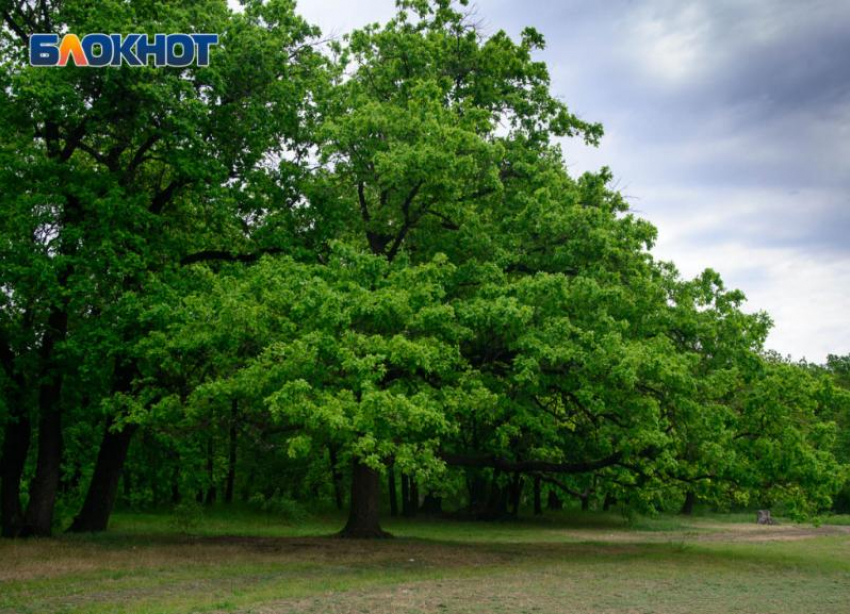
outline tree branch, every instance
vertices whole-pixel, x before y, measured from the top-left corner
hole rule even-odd
[[[405,238],[418,219],[414,221],[410,216],[410,208],[414,199],[415,199],[424,182],[419,180],[409,193],[402,206],[402,210],[404,217],[404,223],[396,236],[390,249],[387,255],[387,260],[392,261],[397,254]],[[420,217],[428,211],[422,211]]]
[[[81,144],[81,142],[86,133],[86,122],[82,121],[67,137],[65,140],[65,145],[59,157],[62,162],[67,161]]]
[[[170,202],[174,195],[179,189],[187,184],[187,181],[182,179],[175,179],[169,183],[166,187],[157,193],[154,197],[151,204],[150,213],[157,214],[161,213],[166,204]]]
[[[125,174],[125,183],[129,183],[131,180],[137,169],[145,159],[145,154],[160,140],[161,136],[158,134],[153,134],[147,138],[143,144],[139,148],[128,165]]]
[[[571,474],[586,473],[618,464],[623,456],[621,452],[616,452],[606,457],[593,461],[570,463],[564,463],[545,461],[510,461],[493,457],[475,457],[445,453],[441,454],[441,459],[450,466],[492,468],[507,472],[542,472]]]
[[[370,222],[371,218],[368,208],[367,201],[366,201],[364,184],[361,181],[357,186],[358,197],[362,219],[367,223]]]
[[[587,498],[593,491],[589,488],[582,492],[573,489],[563,482],[555,478],[537,473],[535,475],[540,477],[541,480],[554,485],[576,498],[581,499]]]
[[[460,230],[460,226],[454,222],[447,216],[435,211],[429,210],[424,213],[427,215],[432,215],[438,218],[443,221],[442,227],[446,229],[455,231]]]
[[[3,11],[2,16],[4,21],[7,25],[18,37],[21,41],[21,44],[28,47],[29,43],[29,36],[11,16],[8,11]]]
[[[236,254],[222,250],[206,250],[183,257],[180,261],[180,265],[183,266],[204,262],[229,262],[252,263],[257,262],[263,255],[273,255],[283,253],[282,248],[267,248],[254,253],[244,254]]]

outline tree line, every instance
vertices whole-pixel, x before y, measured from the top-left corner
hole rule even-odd
[[[188,501],[327,501],[350,510],[343,536],[381,537],[380,511],[439,511],[445,502],[487,518],[517,513],[530,487],[535,513],[573,496],[587,506],[690,510],[697,501],[723,506],[779,505],[800,518],[846,502],[850,451],[850,370],[845,356],[819,366],[791,362],[763,349],[771,319],[744,310],[745,297],[710,269],[691,280],[651,254],[657,229],[631,212],[607,168],[573,178],[565,168],[561,148],[576,140],[597,145],[603,127],[578,117],[552,92],[547,66],[534,58],[545,42],[537,31],[484,34],[461,0],[399,0],[394,18],[328,41],[299,15],[292,0],[244,0],[236,13],[222,0],[155,1],[3,0],[0,39],[0,390],[2,535],[49,535],[57,528],[83,532],[105,530],[115,504],[157,507]],[[180,68],[39,69],[26,65],[30,33],[61,32],[219,32],[209,66]]]

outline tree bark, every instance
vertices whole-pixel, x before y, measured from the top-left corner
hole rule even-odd
[[[61,415],[58,408],[44,408],[39,423],[37,464],[35,476],[31,484],[30,497],[21,536],[51,536],[52,530],[53,516],[60,478],[62,450],[62,434]]]
[[[93,475],[82,507],[69,528],[69,532],[97,532],[106,531],[118,492],[118,488],[132,438],[139,427],[134,424],[128,425],[120,431],[114,430],[115,417],[110,416],[107,420]],[[129,393],[132,389],[132,382],[137,370],[132,362],[117,361],[113,378],[114,392]]]
[[[128,425],[119,432],[112,429],[114,421],[110,418],[107,422],[92,478],[83,506],[73,521],[68,532],[98,532],[106,530],[114,506],[120,480],[132,438],[137,429],[137,425]]]
[[[52,532],[53,515],[60,478],[63,447],[61,409],[60,405],[64,379],[64,365],[59,363],[55,352],[57,344],[64,342],[67,336],[69,322],[67,297],[63,297],[58,304],[51,307],[39,352],[39,368],[41,380],[38,390],[38,447],[36,473],[30,485],[30,495],[21,536],[50,536]],[[80,220],[82,213],[81,201],[75,196],[65,193],[66,204],[61,216],[60,225],[63,229],[60,235],[59,255],[72,257],[76,251],[76,242],[66,240],[65,232]],[[66,264],[58,271],[57,280],[59,288],[66,288],[72,273],[72,266]],[[46,142],[49,157],[56,156],[55,138],[48,136]]]
[[[13,408],[16,414],[6,425],[2,451],[0,458],[0,479],[2,483],[0,487],[0,523],[2,527],[2,537],[16,537],[21,531],[24,521],[20,498],[20,484],[30,444],[31,434],[31,426],[29,418],[26,413],[18,408]]]
[[[534,504],[534,515],[542,515],[541,487],[541,480],[540,476],[535,476],[533,481],[534,493],[533,497],[534,499],[533,506]]]
[[[391,517],[398,517],[398,508],[395,473],[392,464],[388,469],[388,490],[390,502],[390,509]]]
[[[563,504],[555,491],[550,487],[547,504],[547,509],[554,511],[563,509]]]
[[[52,532],[53,514],[61,473],[61,464],[63,448],[61,410],[60,405],[63,382],[61,366],[56,364],[54,353],[56,344],[64,340],[67,333],[68,323],[68,316],[64,308],[57,308],[51,312],[41,348],[41,360],[44,377],[39,389],[38,449],[36,471],[30,487],[30,497],[21,536],[50,536]],[[67,280],[68,271],[60,278],[60,285],[64,286]]]
[[[380,475],[377,470],[354,459],[352,464],[351,496],[349,517],[346,525],[339,535],[345,538],[386,538],[392,536],[380,528]]]
[[[238,433],[237,429],[238,415],[238,401],[233,399],[231,405],[231,416],[229,432],[229,441],[228,468],[225,489],[225,502],[229,504],[233,501],[235,478],[237,455],[237,449]]]
[[[694,507],[696,502],[696,496],[694,491],[690,490],[686,492],[686,493],[684,502],[680,512],[681,515],[689,516],[693,514]]]
[[[516,518],[519,514],[519,510],[520,506],[522,493],[524,485],[524,480],[521,473],[515,473],[511,480],[510,487],[511,511],[511,515]]]

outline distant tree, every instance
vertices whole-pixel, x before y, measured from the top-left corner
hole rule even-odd
[[[835,452],[836,458],[846,465],[850,465],[850,355],[828,355],[825,370],[831,380],[831,385],[827,384],[823,387],[822,398],[829,408],[825,413],[825,417],[834,421],[837,429]],[[850,513],[850,471],[845,476],[843,485],[835,500],[834,510],[840,513]]]

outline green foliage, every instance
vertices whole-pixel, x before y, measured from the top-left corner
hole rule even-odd
[[[323,48],[289,0],[248,1],[234,14],[223,0],[176,2],[46,2],[47,14],[11,13],[0,39],[0,351],[0,420],[6,425],[61,413],[63,510],[77,508],[93,475],[98,440],[107,433],[138,429],[123,473],[121,503],[146,508],[232,496],[300,522],[307,502],[339,500],[351,460],[410,477],[421,489],[470,508],[520,506],[526,478],[546,477],[546,488],[594,503],[616,501],[625,515],[676,508],[688,492],[712,506],[779,506],[798,518],[829,508],[850,464],[847,359],[834,356],[824,368],[793,364],[764,352],[770,317],[745,312],[745,297],[709,269],[691,281],[651,255],[657,229],[631,213],[608,168],[571,178],[557,143],[562,136],[597,144],[603,129],[572,114],[551,90],[547,66],[534,58],[545,40],[531,28],[514,40],[502,31],[485,37],[460,1],[401,0],[391,21],[357,30]],[[15,26],[42,19],[71,31],[208,31],[222,34],[208,67],[38,70],[28,66]],[[191,520],[196,504],[183,503],[177,517]],[[32,454],[21,483],[30,485],[35,468]]]

